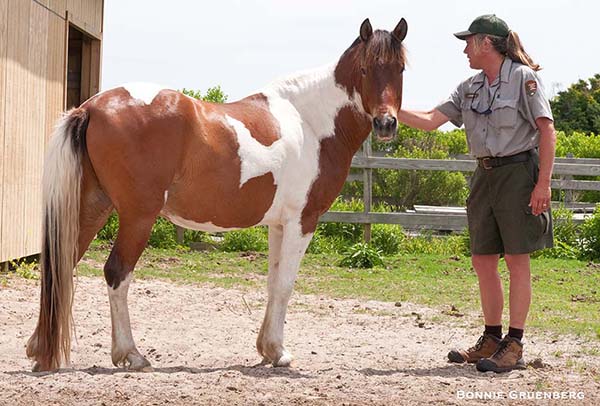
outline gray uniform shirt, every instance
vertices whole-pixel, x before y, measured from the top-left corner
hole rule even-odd
[[[553,120],[549,102],[545,96],[543,87],[536,72],[527,66],[513,61],[509,58],[505,58],[499,75],[493,83],[489,84],[486,75],[481,72],[462,82],[452,93],[449,98],[435,108],[448,117],[452,123],[459,127],[464,123],[470,154],[478,158],[491,156],[493,157],[513,155],[537,147],[539,143],[539,133],[535,120],[543,116]],[[489,109],[490,114],[481,114]]]

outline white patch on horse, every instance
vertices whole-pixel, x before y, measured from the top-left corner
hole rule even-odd
[[[272,204],[260,224],[282,224],[294,218],[299,218],[307,200],[310,187],[319,174],[319,157],[320,141],[334,135],[335,127],[335,119],[339,111],[346,106],[351,106],[362,112],[363,108],[359,97],[349,98],[345,90],[335,82],[334,64],[322,68],[298,74],[292,77],[274,82],[262,92],[267,98],[272,115],[277,119],[281,133],[281,141],[288,146],[284,159],[285,163],[276,178],[278,187]]]
[[[164,193],[164,205],[166,205],[168,198],[168,191],[167,189]]]
[[[283,140],[277,140],[269,146],[265,146],[252,137],[251,133],[243,123],[227,115],[225,117],[228,124],[234,128],[239,146],[238,153],[241,163],[240,188],[250,179],[272,172],[274,176],[276,185],[279,176],[275,174],[281,169],[285,157],[286,149]]]
[[[151,105],[154,99],[160,92],[162,90],[168,89],[167,87],[161,86],[156,84],[136,82],[137,83],[129,83],[122,86],[130,95],[134,99],[142,101],[145,105]]]
[[[225,228],[214,225],[212,222],[201,223],[197,223],[193,221],[183,218],[165,209],[163,209],[160,214],[176,225],[189,229],[208,232],[222,232],[234,230],[240,229],[238,228]]]
[[[127,296],[130,283],[133,273],[129,273],[119,285],[117,289],[107,286],[110,306],[112,326],[113,348],[111,352],[121,354],[121,357],[125,356],[136,347],[133,339],[131,329],[127,301]]]

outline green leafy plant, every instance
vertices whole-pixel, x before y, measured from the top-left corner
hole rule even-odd
[[[268,233],[266,227],[254,227],[246,229],[226,232],[223,236],[223,240],[221,244],[221,249],[228,252],[237,251],[264,251],[268,249]]]
[[[581,226],[579,240],[579,247],[582,259],[585,259],[595,261],[600,260],[600,205],[596,207],[596,208],[592,216],[587,219]]]
[[[11,267],[13,268],[15,273],[22,278],[30,280],[35,280],[39,279],[39,274],[38,265],[37,261],[20,260],[16,260],[10,262]]]
[[[222,90],[220,86],[219,85],[207,89],[206,93],[203,96],[201,90],[193,90],[184,88],[180,91],[185,95],[201,100],[216,103],[224,103],[227,101],[228,97]]]
[[[171,222],[164,218],[159,217],[156,221],[153,227],[149,238],[148,245],[157,248],[174,248],[177,246],[176,237],[176,231],[175,227]]]
[[[340,266],[356,268],[372,268],[375,266],[383,266],[384,263],[381,251],[369,244],[365,243],[358,243],[351,246],[344,254],[339,263]]]
[[[97,234],[97,238],[106,241],[112,242],[116,239],[119,226],[119,219],[117,214],[114,212],[110,214],[110,215],[106,223]]]
[[[401,226],[388,224],[372,224],[371,239],[372,245],[381,251],[385,255],[391,255],[396,254],[399,252],[401,244],[405,241],[406,237]]]

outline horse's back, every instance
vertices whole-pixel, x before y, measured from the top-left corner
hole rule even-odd
[[[158,205],[166,216],[185,220],[185,225],[209,223],[222,228],[234,228],[251,226],[260,222],[272,203],[276,188],[271,166],[279,164],[272,162],[272,146],[280,137],[277,121],[271,117],[266,99],[258,94],[235,103],[217,104],[197,101],[177,91],[149,85],[128,85],[103,92],[82,105],[90,115],[87,138],[89,156],[98,177],[116,206],[131,206],[132,210],[140,200],[149,201],[153,212]],[[282,148],[275,152],[281,165]]]

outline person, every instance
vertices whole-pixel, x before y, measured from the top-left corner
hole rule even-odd
[[[554,161],[556,138],[551,110],[538,74],[540,68],[525,51],[516,32],[510,30],[506,22],[494,15],[482,15],[474,20],[468,30],[453,35],[466,42],[465,52],[471,68],[481,71],[459,84],[447,99],[430,111],[399,110],[398,120],[409,126],[430,131],[449,121],[459,127],[464,123],[470,154],[477,158],[477,167],[470,181],[470,192],[467,202],[467,215],[473,266],[478,278],[481,303],[485,324],[484,333],[472,348],[452,350],[448,355],[449,361],[475,363],[479,371],[503,372],[524,367],[522,338],[531,300],[530,252],[553,246],[552,221],[550,212],[551,178]],[[503,289],[498,270],[499,258],[503,255],[510,274],[509,299],[510,318],[508,334],[502,338]]]

